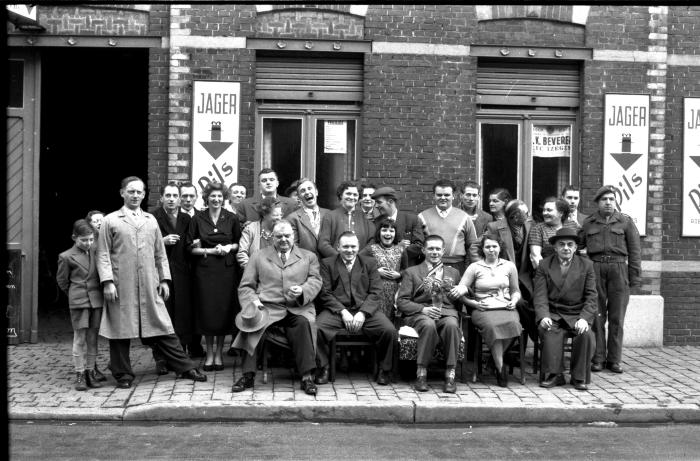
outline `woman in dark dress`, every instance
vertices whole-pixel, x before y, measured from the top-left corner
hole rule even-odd
[[[188,241],[193,257],[193,271],[194,297],[193,301],[197,314],[197,331],[205,337],[206,347],[205,371],[224,370],[222,353],[225,335],[234,333],[234,317],[240,309],[238,302],[236,289],[240,279],[235,256],[241,233],[239,221],[236,215],[224,209],[223,205],[228,197],[229,191],[222,183],[210,183],[203,189],[202,198],[207,208],[199,212],[192,218],[188,233]]]

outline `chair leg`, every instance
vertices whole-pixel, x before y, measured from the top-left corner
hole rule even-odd
[[[335,382],[336,362],[336,341],[335,337],[329,342],[329,382]]]
[[[261,353],[262,355],[262,368],[263,380],[263,384],[267,384],[268,380],[268,366],[267,359],[268,361],[267,352],[267,348],[265,338],[263,338],[262,341]]]
[[[540,336],[536,335],[534,340],[533,341],[533,374],[536,374],[539,367],[539,337]]]
[[[520,368],[520,382],[523,386],[525,383],[525,376],[524,372],[525,364],[525,345],[528,337],[527,332],[523,331],[523,332],[519,341]]]
[[[481,360],[482,362],[482,338],[481,336],[477,331],[475,339],[474,361],[472,377],[472,382],[475,383],[477,382],[477,377],[482,371]]]

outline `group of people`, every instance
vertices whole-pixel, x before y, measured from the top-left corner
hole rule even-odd
[[[59,286],[68,293],[75,336],[73,353],[76,370],[76,388],[84,389],[104,378],[95,364],[97,332],[110,340],[110,369],[119,387],[131,387],[134,377],[128,354],[130,339],[139,338],[153,350],[158,373],[176,372],[178,376],[198,381],[207,380],[190,358],[204,357],[203,371],[223,370],[224,337],[233,336],[228,353],[241,355],[243,373],[231,390],[236,393],[253,387],[261,343],[270,327],[282,331],[288,341],[305,393],[313,395],[329,380],[329,344],[339,332],[361,332],[376,345],[378,363],[377,384],[390,383],[398,325],[410,326],[418,333],[415,390],[428,391],[427,372],[437,346],[443,349],[445,360],[444,392],[456,392],[455,373],[462,334],[459,318],[466,311],[490,349],[497,384],[508,386],[503,355],[524,329],[532,339],[542,338],[543,387],[565,385],[563,351],[566,335],[573,337],[571,384],[584,391],[586,370],[621,372],[622,325],[631,287],[640,285],[640,242],[633,220],[616,210],[614,186],[603,186],[594,197],[599,209],[589,217],[577,212],[580,190],[568,185],[559,197],[546,198],[542,210],[543,222],[534,223],[524,202],[514,198],[502,187],[488,194],[489,214],[480,209],[481,187],[472,181],[458,187],[449,180],[437,180],[433,186],[434,206],[416,214],[400,209],[395,189],[345,181],[337,187],[338,208],[330,210],[318,206],[318,190],[312,179],[300,178],[286,197],[277,193],[279,182],[275,171],[263,168],[258,175],[260,195],[248,198],[243,184],[209,183],[202,192],[203,210],[194,210],[198,190],[190,183],[169,183],[161,189],[160,206],[149,214],[140,208],[146,184],[137,177],[124,178],[121,187],[124,207],[93,222],[78,220],[73,228],[74,247],[59,256]]]

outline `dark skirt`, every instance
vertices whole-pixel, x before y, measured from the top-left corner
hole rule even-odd
[[[235,327],[234,320],[235,316],[240,310],[237,293],[239,281],[237,264],[226,263],[230,258],[208,256],[207,258],[199,258],[194,269],[194,296],[192,302],[196,312],[196,333],[207,336],[222,336],[235,333]]]
[[[473,323],[477,328],[482,336],[484,342],[491,348],[496,340],[512,338],[520,336],[522,329],[519,319],[519,316],[516,310],[490,310],[481,311],[474,309],[471,314],[471,319]]]

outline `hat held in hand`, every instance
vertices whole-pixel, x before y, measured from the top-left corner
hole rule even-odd
[[[269,317],[269,311],[266,309],[260,309],[254,303],[250,303],[238,313],[235,319],[235,323],[238,329],[243,332],[250,333],[260,330],[267,324]]]

